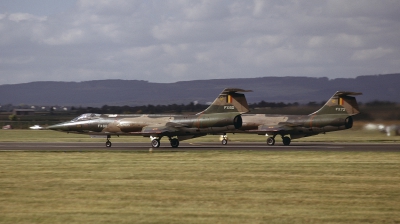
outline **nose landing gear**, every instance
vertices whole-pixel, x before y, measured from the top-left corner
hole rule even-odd
[[[112,137],[109,135],[107,135],[107,140],[105,145],[107,146],[105,147],[111,147],[112,145],[111,141],[109,139]]]
[[[220,139],[222,144],[223,145],[227,145],[228,141],[228,136],[226,134],[222,134],[224,135],[221,135]]]

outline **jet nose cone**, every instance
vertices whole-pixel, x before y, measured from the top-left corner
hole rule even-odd
[[[51,125],[47,127],[48,130],[63,131],[67,130],[66,129],[66,127],[62,124],[54,124],[56,125]]]

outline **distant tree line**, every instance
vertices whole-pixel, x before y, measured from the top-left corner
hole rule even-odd
[[[192,102],[188,104],[181,104],[159,105],[153,105],[131,106],[113,106],[105,105],[99,108],[97,107],[72,107],[71,110],[75,111],[79,114],[86,113],[113,114],[146,114],[169,113],[182,113],[199,112],[204,110],[210,105],[202,104],[196,104]],[[278,108],[292,106],[299,106],[298,102],[294,103],[287,103],[279,102],[281,103],[270,102],[260,101],[262,102],[249,104],[250,109],[259,108],[263,108],[267,107],[272,108]]]
[[[105,105],[101,107],[83,107],[39,106],[32,106],[24,105],[14,106],[10,104],[6,104],[0,105],[0,116],[0,120],[15,121],[19,121],[25,119],[44,119],[48,120],[57,119],[57,121],[71,119],[71,117],[86,113],[111,114],[192,114],[200,112],[206,109],[210,105],[204,104],[197,104],[192,102],[188,104],[153,105],[131,106],[113,106]],[[327,102],[310,102],[306,104],[293,103],[273,102],[260,101],[260,102],[249,104],[250,109],[250,113],[283,114],[291,114],[295,115],[306,114],[310,114]],[[400,104],[395,102],[374,100],[370,102],[364,103],[359,102],[360,112],[356,117],[357,120],[400,120]],[[31,118],[28,116],[24,116],[18,117],[9,115],[15,109],[35,109],[35,118]]]
[[[68,111],[72,111],[77,114],[89,113],[110,114],[146,114],[169,113],[187,113],[200,112],[206,109],[210,105],[204,104],[192,103],[186,104],[155,105],[129,106],[113,106],[105,105],[101,107],[71,107]],[[319,107],[326,103],[325,101],[319,102],[310,102],[306,104],[300,104],[297,102],[292,103],[276,102],[267,102],[263,100],[257,103],[250,103],[249,105],[250,109],[269,108],[274,108],[297,107],[302,106],[315,107]],[[395,102],[374,100],[376,101],[364,103],[364,104],[359,102],[360,107],[361,106],[373,108],[384,107],[395,107],[399,104]],[[22,105],[16,106],[9,104],[4,105],[0,105],[0,111],[6,112],[10,112],[14,109],[20,109],[31,108],[31,106],[26,105]],[[46,108],[50,114],[57,113],[62,109],[56,110],[52,108],[62,108],[58,106],[52,106]],[[35,107],[36,109],[42,107]]]
[[[169,113],[173,113],[194,112],[198,112],[206,109],[209,105],[199,104],[192,103],[186,104],[181,104],[159,105],[154,105],[132,106],[113,106],[105,105],[100,108],[92,107],[83,108],[81,107],[77,108],[73,107],[70,109],[76,111],[80,114],[83,113],[89,113],[112,114],[146,114]]]

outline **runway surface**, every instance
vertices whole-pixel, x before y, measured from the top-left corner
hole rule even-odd
[[[108,148],[102,143],[25,143],[0,143],[0,151],[65,151],[77,152],[90,151],[140,151],[152,149],[153,152],[160,151],[179,151],[202,150],[225,150],[229,151],[234,150],[246,150],[269,151],[371,151],[394,152],[400,152],[400,144],[382,143],[297,143],[293,143],[289,146],[285,146],[281,144],[277,144],[273,146],[269,146],[264,143],[254,143],[250,142],[246,143],[229,142],[228,145],[224,145],[217,143],[181,143],[178,148],[172,148],[167,142],[163,143],[160,148],[151,148],[150,143],[113,143],[112,147]]]

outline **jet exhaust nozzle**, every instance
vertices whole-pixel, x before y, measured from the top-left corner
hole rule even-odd
[[[234,119],[234,127],[237,129],[241,128],[243,123],[241,115],[237,115]]]
[[[352,128],[353,124],[353,118],[350,116],[346,118],[345,121],[345,128],[348,129]]]

